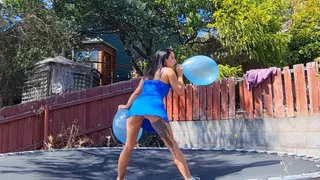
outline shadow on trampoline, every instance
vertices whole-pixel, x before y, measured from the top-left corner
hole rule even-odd
[[[106,179],[114,180],[117,176],[117,163],[120,152],[118,148],[117,150],[79,150],[71,151],[41,152],[32,154],[24,155],[11,156],[0,159],[0,179],[24,179],[28,180],[43,179],[47,180],[52,179],[80,179],[89,180]],[[204,180],[226,179],[230,180],[234,179],[265,178],[272,176],[277,176],[286,175],[281,164],[280,157],[275,155],[221,151],[194,151],[188,150],[184,152],[193,176],[197,176]],[[177,169],[172,160],[171,154],[166,150],[134,150],[126,177],[130,180],[174,180],[183,179]],[[283,159],[293,164],[288,170],[294,174],[300,174],[307,168],[309,171],[311,166],[307,161],[299,160],[292,158],[284,157]],[[313,166],[314,171],[320,169]],[[295,161],[299,161],[299,164],[295,165]]]

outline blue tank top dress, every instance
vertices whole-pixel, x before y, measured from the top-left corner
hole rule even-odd
[[[141,94],[135,99],[130,108],[128,113],[128,117],[135,116],[157,116],[169,123],[166,110],[163,101],[165,96],[167,96],[170,90],[171,86],[159,80],[144,80],[144,81]],[[151,133],[156,133],[156,132],[153,128],[149,120],[145,118],[143,122],[141,127],[145,130]]]

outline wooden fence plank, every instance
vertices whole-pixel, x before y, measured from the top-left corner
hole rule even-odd
[[[220,104],[221,106],[220,91],[220,81],[218,80],[214,82],[213,87],[213,106],[214,114],[213,112],[214,120],[220,120],[221,111]]]
[[[104,118],[103,117],[104,122],[103,125],[108,126],[112,126],[113,117],[110,109],[110,105],[111,107],[112,105],[109,100],[111,98],[106,98],[102,100],[103,108],[102,114]]]
[[[54,124],[55,134],[56,135],[62,132],[63,129],[67,129],[69,126],[70,122],[68,110],[70,108],[61,108],[63,109],[59,109],[56,113],[55,116]],[[67,94],[63,94],[59,96],[57,96],[56,101],[58,104],[62,104],[67,102]],[[37,136],[35,133],[37,130],[37,121],[35,121],[33,125],[34,125],[33,138],[33,143],[35,143],[35,138],[36,140]]]
[[[18,148],[21,148],[28,145],[29,144],[25,144],[24,142],[25,128],[24,129],[25,125],[25,123],[28,121],[25,119],[21,119],[23,120],[19,120],[18,125]]]
[[[265,80],[262,84],[262,89],[264,100],[264,107],[266,111],[264,115],[264,117],[273,117],[273,109],[272,92],[272,86],[271,82],[272,76],[269,77],[269,78]]]
[[[166,95],[163,99],[165,109],[167,110],[167,97]]]
[[[178,121],[179,119],[179,97],[176,92],[173,91],[173,121]]]
[[[221,119],[228,119],[228,101],[229,103],[228,99],[228,95],[227,80],[227,79],[225,78],[221,80]]]
[[[111,107],[114,106],[110,100],[109,96],[108,98],[104,98],[103,101],[103,107],[104,117],[105,117],[104,119],[105,123],[103,123],[107,126],[112,126],[113,117]],[[103,90],[103,94],[111,94],[112,92],[112,90],[110,86],[105,86]],[[129,85],[127,86],[131,87],[133,86],[132,83],[134,83],[131,79],[128,83]],[[126,104],[125,102],[124,105]]]
[[[114,117],[117,110],[119,104],[122,104],[116,101],[120,100],[116,98],[118,97],[113,96],[109,98],[108,99],[109,103],[110,101],[109,111],[109,115],[110,119],[114,119],[112,118]],[[119,86],[117,84],[119,83],[115,83],[115,84],[110,85],[110,93],[113,93],[118,91],[119,90]],[[132,86],[137,87],[139,85],[140,79],[133,79],[131,83]],[[87,122],[90,119],[86,119]],[[87,129],[89,129],[88,126]]]
[[[5,151],[2,151],[2,145],[4,137],[3,132],[3,127],[5,126],[1,125],[0,126],[0,153],[3,153]]]
[[[193,90],[192,85],[188,84],[186,87],[186,120],[193,120]]]
[[[171,89],[168,94],[167,99],[167,112],[168,118],[171,122],[173,119],[173,90]]]
[[[24,145],[31,145],[33,142],[33,131],[35,130],[34,127],[34,121],[32,117],[27,118],[25,119],[24,128],[24,138],[23,142],[24,140]]]
[[[72,106],[68,108],[64,108],[67,109],[67,113],[68,111],[66,118],[69,119],[72,121],[68,121],[67,122],[66,126],[70,126],[72,122],[73,121],[72,120],[76,120],[77,118],[77,113],[75,112],[78,112],[78,106]],[[71,102],[76,100],[78,97],[76,96],[76,92],[71,92],[73,93],[68,93],[67,96],[67,102]],[[78,94],[79,96],[79,93]]]
[[[207,118],[207,104],[206,100],[207,98],[206,86],[200,86],[199,89],[199,112],[200,120],[206,120]]]
[[[277,71],[275,75],[271,75],[273,76],[273,85],[274,103],[274,117],[285,117],[284,108],[283,101],[284,103],[283,92],[282,79],[282,75],[281,70],[277,69]]]
[[[199,96],[199,86],[194,85],[193,88],[193,120],[199,120],[200,118],[200,111]]]
[[[252,91],[249,91],[248,89],[248,85],[246,80],[244,80],[244,89],[243,87],[244,93],[244,98],[245,106],[246,114],[246,118],[250,119],[254,118],[253,109],[253,96]]]
[[[292,82],[291,73],[289,67],[284,67],[283,69],[284,77],[285,93],[286,115],[286,117],[294,117],[294,101],[293,97]]]
[[[34,122],[33,127],[34,125],[33,131],[33,135],[32,144],[34,144],[42,142],[44,139],[43,140],[44,130],[44,116],[43,114],[40,116],[33,116],[33,120]]]
[[[309,62],[311,63],[307,63],[307,68],[308,86],[309,93],[310,107],[310,116],[317,115],[319,114],[319,95],[318,80],[316,76],[317,72],[317,66],[316,62]]]
[[[244,94],[244,81],[240,81],[239,84],[239,94],[240,108],[241,110],[245,110]]]
[[[297,108],[297,115],[303,117],[308,115],[307,97],[306,92],[306,80],[305,75],[304,68],[303,64],[298,64],[293,66],[294,71],[295,89]]]
[[[253,88],[254,100],[254,117],[257,118],[261,118],[263,117],[263,113],[262,96],[262,92],[261,85],[256,86],[258,87]]]
[[[63,109],[57,109],[59,110],[50,111],[50,114],[49,118],[50,119],[50,115],[52,119],[50,121],[49,119],[49,135],[50,133],[55,139],[55,136],[59,134],[62,127],[62,125],[64,129],[65,128],[64,121],[62,119],[64,118],[61,113]],[[60,104],[60,96],[55,96],[54,101],[56,105],[59,104]],[[32,123],[32,129],[33,127],[33,123],[28,122],[31,123],[27,125],[31,125]],[[31,117],[30,119],[32,119]]]
[[[207,94],[206,98],[207,106],[207,118],[208,120],[212,120],[213,118],[213,84],[211,84],[207,86]]]
[[[319,109],[319,115],[320,113],[320,77],[317,77],[318,92],[318,101],[319,107],[318,105]],[[316,74],[319,75],[320,75],[319,72],[319,62],[317,62],[316,65]]]
[[[185,88],[185,94],[183,96],[179,96],[179,120],[186,120],[186,91],[187,91]]]
[[[230,78],[228,79],[229,93],[229,119],[235,119],[236,111],[236,101],[235,97],[236,99],[235,88],[235,80],[234,78]]]
[[[9,123],[9,141],[8,150],[12,152],[13,151],[15,151],[18,147],[18,121],[13,121]]]
[[[102,116],[102,112],[104,111],[103,104],[103,99],[96,101],[97,103],[97,107],[96,111],[97,115],[97,121],[95,125],[95,127],[97,127],[101,126],[105,124],[104,116]],[[120,103],[125,104],[126,102],[126,96],[124,95],[122,95],[120,101]],[[98,95],[102,95],[103,94],[103,90],[100,86],[98,89]],[[118,109],[118,105],[115,105],[116,110]]]
[[[82,103],[84,104],[80,104],[78,108],[78,122],[79,126],[83,128],[83,129],[87,129],[88,127],[86,119],[87,115],[85,114],[87,114],[86,110],[87,106],[87,103]],[[80,98],[81,99],[85,99],[86,97],[86,92],[84,89],[82,92],[81,90],[79,94]],[[110,108],[109,106],[108,111]],[[109,102],[111,103],[110,100]]]
[[[2,137],[1,135],[2,140],[0,146],[1,144],[0,149],[1,147],[1,152],[8,152],[9,149],[8,144],[9,146],[9,141],[10,137],[9,134],[10,123],[5,123],[7,124],[3,124],[2,127]]]

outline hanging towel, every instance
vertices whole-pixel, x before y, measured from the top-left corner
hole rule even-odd
[[[263,82],[271,75],[276,73],[277,69],[276,67],[269,67],[271,68],[263,69],[253,69],[246,72],[246,76],[245,76],[247,83],[248,89],[249,91],[252,90],[253,87],[256,87]]]

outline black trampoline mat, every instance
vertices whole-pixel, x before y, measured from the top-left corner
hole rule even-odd
[[[64,179],[73,180],[77,179],[90,180],[115,180],[117,176],[117,163],[121,148],[93,148],[91,149],[57,150],[52,152],[46,151],[38,151],[2,155],[0,158],[0,180],[49,180]],[[251,152],[244,152],[221,150],[183,150],[191,172],[193,176],[199,177],[203,180],[231,180],[254,179],[266,179],[270,177],[276,177],[287,176],[287,178],[300,177],[305,173],[311,173],[318,175],[320,170],[319,163],[314,161],[297,158],[294,156],[281,156],[274,154]],[[181,180],[183,179],[176,167],[168,150],[152,148],[150,149],[135,149],[127,171],[126,178],[129,180]],[[300,180],[305,178],[296,178]],[[287,165],[287,170],[284,169]]]

